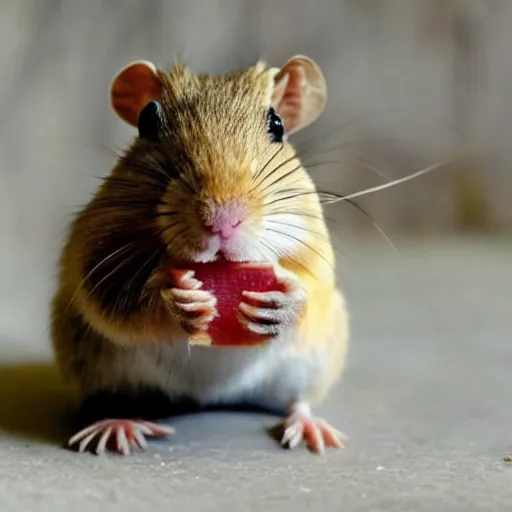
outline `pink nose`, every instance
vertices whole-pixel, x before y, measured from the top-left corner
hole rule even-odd
[[[222,239],[227,240],[231,238],[238,228],[244,221],[246,217],[246,212],[244,207],[235,203],[227,203],[221,205],[212,207],[208,221],[205,224],[213,234],[218,234]]]

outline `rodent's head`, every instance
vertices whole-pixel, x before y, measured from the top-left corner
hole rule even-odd
[[[308,57],[295,56],[280,69],[267,67],[261,62],[245,70],[221,76],[196,75],[184,66],[176,65],[166,72],[145,61],[135,62],[122,69],[112,81],[111,102],[115,111],[123,120],[138,128],[139,135],[107,179],[96,199],[96,208],[106,207],[105,218],[111,228],[127,230],[149,230],[160,237],[172,260],[206,262],[221,256],[234,261],[275,260],[296,250],[303,235],[301,228],[310,221],[301,212],[320,213],[314,186],[286,138],[313,122],[324,108],[326,97],[325,79],[318,66]]]

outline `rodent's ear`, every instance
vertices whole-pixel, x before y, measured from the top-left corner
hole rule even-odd
[[[139,115],[142,110],[150,101],[159,99],[161,93],[162,85],[155,66],[151,62],[145,61],[136,61],[121,69],[113,79],[110,90],[110,97],[112,107],[119,117],[131,125],[137,127]]]
[[[274,89],[272,95],[272,104],[282,120],[286,133],[291,134],[314,122],[324,109],[327,98],[327,89],[324,76],[318,65],[311,59],[302,55],[297,55],[288,60],[274,77]]]

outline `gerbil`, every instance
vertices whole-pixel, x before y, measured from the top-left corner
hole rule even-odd
[[[118,73],[111,84],[112,109],[125,121],[138,128],[138,135],[88,204],[72,223],[61,257],[58,288],[53,299],[51,336],[56,358],[66,378],[75,382],[82,396],[86,427],[71,438],[68,444],[100,453],[109,448],[125,454],[146,444],[145,437],[170,435],[174,430],[151,421],[165,418],[186,402],[202,407],[243,404],[283,411],[283,445],[294,447],[303,441],[313,451],[322,452],[325,446],[341,447],[341,434],[310,412],[310,405],[323,399],[342,372],[347,351],[348,323],[344,300],[335,283],[335,258],[315,187],[287,137],[315,121],[326,103],[326,87],[323,73],[311,59],[296,55],[280,69],[267,67],[261,62],[241,71],[222,76],[196,75],[179,63],[165,71],[144,60],[130,64]],[[233,261],[269,261],[286,291],[261,295],[257,307],[249,300],[240,304],[240,320],[248,329],[272,337],[267,344],[246,348],[215,348],[189,344],[189,334],[205,327],[215,314],[216,299],[189,273],[171,284],[162,269],[187,262],[208,262],[220,257]]]

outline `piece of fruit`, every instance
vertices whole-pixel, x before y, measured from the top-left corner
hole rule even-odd
[[[240,302],[244,301],[243,291],[265,292],[270,291],[285,291],[277,279],[271,265],[267,263],[242,263],[220,260],[215,262],[191,264],[186,266],[186,270],[194,270],[195,278],[203,283],[202,289],[209,291],[217,298],[217,308],[218,316],[211,321],[206,331],[196,333],[190,336],[190,343],[217,346],[233,346],[263,344],[267,337],[249,331],[238,319],[238,309]]]

